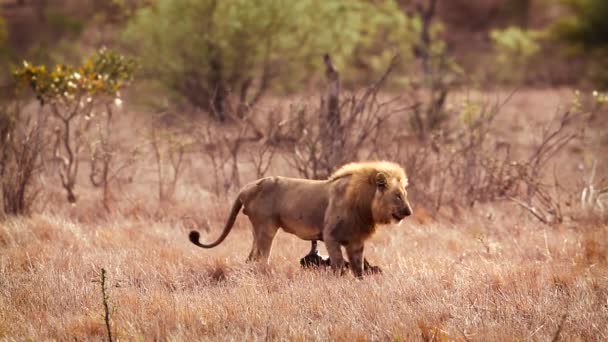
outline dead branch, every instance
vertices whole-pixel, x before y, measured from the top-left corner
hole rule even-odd
[[[175,134],[166,132],[163,136],[159,136],[156,129],[152,129],[149,140],[152,147],[156,165],[159,201],[163,202],[171,200],[174,195],[181,174],[185,151],[185,144],[179,141]],[[163,167],[168,163],[172,170],[167,173]]]
[[[265,176],[269,169],[271,165],[276,152],[276,150],[269,142],[263,142],[259,148],[255,148],[250,155],[250,159],[253,165],[255,170],[256,178],[261,178]]]
[[[543,223],[548,224],[550,223],[549,219],[545,217],[546,216],[542,213],[536,208],[514,197],[508,196],[507,198],[520,206],[525,209],[529,212],[540,221]]]

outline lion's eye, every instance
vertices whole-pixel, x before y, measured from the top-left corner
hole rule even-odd
[[[403,198],[401,193],[397,193],[396,196],[396,197],[398,200],[402,200]]]

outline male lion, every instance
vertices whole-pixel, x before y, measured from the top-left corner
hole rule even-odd
[[[376,230],[378,225],[388,224],[400,221],[411,214],[406,192],[407,180],[404,170],[396,164],[384,161],[345,164],[326,180],[313,180],[278,177],[267,177],[253,182],[243,187],[235,200],[228,220],[220,237],[214,243],[204,244],[199,242],[200,234],[196,231],[191,231],[189,237],[191,242],[202,248],[211,248],[220,244],[228,235],[240,210],[244,205],[243,213],[248,216],[252,225],[254,238],[252,248],[247,260],[261,260],[267,262],[271,252],[273,239],[280,228],[305,240],[324,240],[331,262],[331,266],[334,271],[342,270],[344,263],[341,246],[345,247],[353,274],[357,277],[361,277],[363,273],[363,261],[364,243]]]

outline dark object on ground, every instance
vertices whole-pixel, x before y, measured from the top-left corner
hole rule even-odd
[[[307,255],[300,259],[300,263],[303,268],[313,268],[326,267],[330,267],[330,261],[328,256],[323,256],[318,253],[318,251],[315,251],[315,252],[307,254]],[[346,262],[345,265],[346,267]]]
[[[328,268],[331,266],[331,262],[328,256],[320,255],[316,247],[316,241],[313,241],[311,251],[307,255],[300,259],[300,263],[303,269],[309,269]],[[381,274],[382,272],[381,268],[377,266],[370,265],[368,261],[364,257],[364,273],[369,274]],[[344,267],[347,268],[349,267],[349,263],[345,261]]]

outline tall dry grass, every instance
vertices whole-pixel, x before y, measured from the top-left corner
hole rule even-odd
[[[514,207],[485,206],[456,223],[420,223],[420,218],[382,229],[369,244],[367,255],[372,262],[383,266],[385,274],[357,280],[350,276],[338,277],[326,272],[300,270],[298,260],[308,249],[308,244],[288,234],[278,234],[269,266],[243,263],[252,242],[246,219],[239,218],[236,229],[222,245],[212,250],[202,250],[187,242],[187,226],[146,218],[115,217],[90,223],[48,214],[12,219],[0,224],[0,338],[7,340],[79,340],[102,339],[106,337],[99,273],[102,267],[107,270],[112,335],[121,340],[266,340],[397,340],[427,339],[434,340],[550,340],[560,328],[559,338],[565,340],[606,340],[608,334],[608,225],[599,225],[546,228],[520,214]],[[213,216],[213,229],[203,237],[211,240],[219,233],[220,217]]]
[[[252,239],[247,219],[241,216],[227,241],[213,250],[203,250],[192,245],[186,237],[191,228],[199,228],[208,242],[218,236],[227,214],[234,189],[214,191],[225,177],[214,176],[209,155],[219,151],[216,146],[204,146],[204,152],[192,147],[172,197],[160,202],[155,160],[141,133],[146,128],[145,117],[130,113],[117,121],[117,138],[143,150],[136,163],[119,175],[113,184],[111,204],[105,208],[102,194],[81,174],[77,206],[65,205],[65,196],[53,173],[40,174],[41,193],[32,217],[0,218],[0,340],[101,340],[107,337],[99,272],[106,269],[111,333],[118,340],[499,340],[608,340],[608,226],[605,220],[584,220],[576,211],[576,200],[570,201],[568,216],[553,226],[541,224],[520,206],[503,201],[459,207],[451,215],[436,215],[414,201],[415,215],[400,226],[383,227],[366,247],[367,259],[383,268],[384,273],[356,280],[349,274],[340,278],[328,272],[301,270],[298,261],[309,250],[309,243],[287,234],[278,234],[269,266],[245,263]],[[528,91],[504,109],[506,115],[498,116],[494,136],[510,143],[516,156],[525,155],[537,143],[538,124],[548,121],[564,92]],[[556,162],[562,180],[576,188],[581,151],[570,147]],[[253,180],[258,172],[248,156],[260,146],[251,144],[238,162],[242,184]],[[267,173],[295,176],[297,172],[286,167],[285,155],[292,151],[279,149]],[[384,143],[408,145],[406,138]]]

